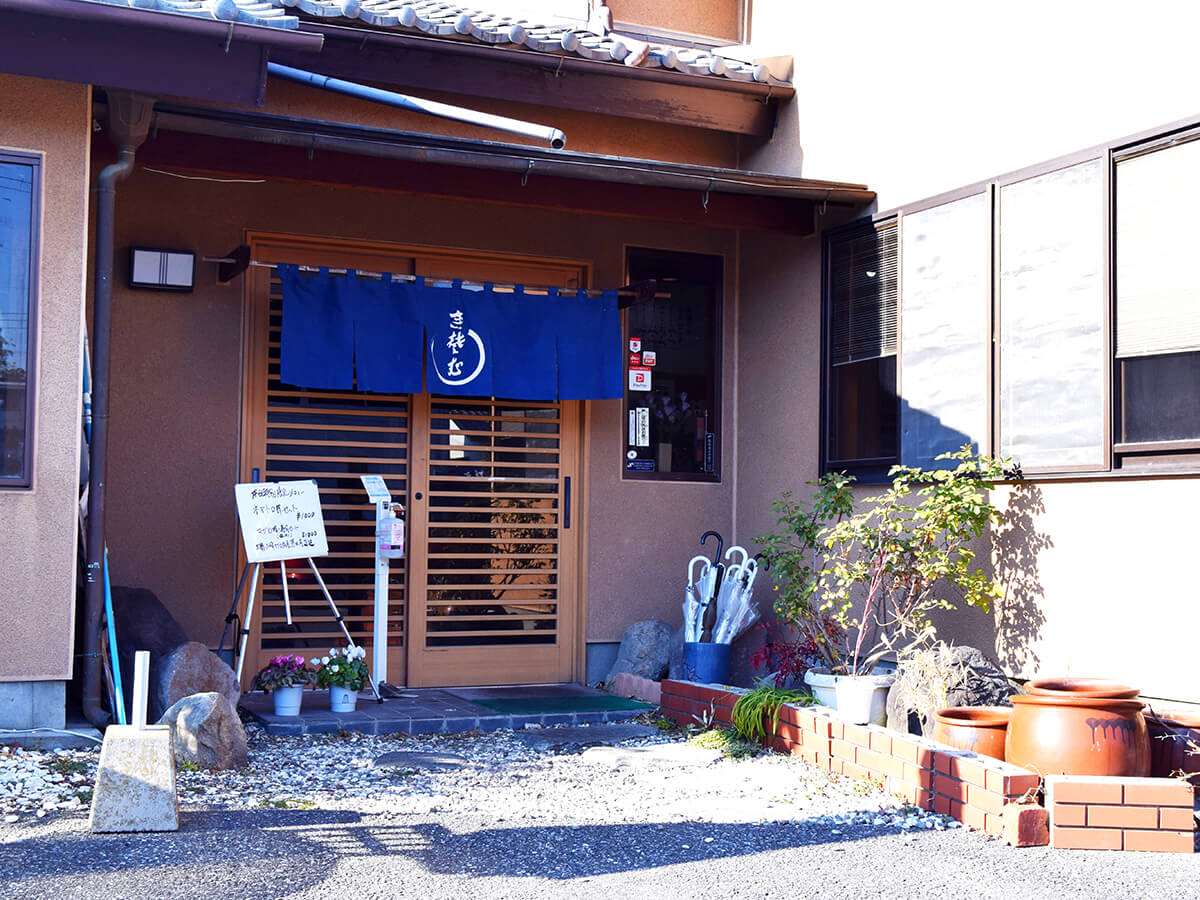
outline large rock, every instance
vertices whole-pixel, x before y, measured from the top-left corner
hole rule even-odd
[[[952,667],[959,673],[951,677],[947,692],[946,707],[979,706],[1011,706],[1010,696],[1016,692],[1002,671],[978,649],[970,646],[957,646],[949,649],[953,659]],[[888,694],[887,705],[887,724],[890,729],[929,736],[933,725],[932,716],[925,716],[918,698],[929,695],[930,687],[920,682],[921,676],[914,668],[900,664],[896,680]]]
[[[630,625],[624,632],[617,657],[605,680],[609,682],[622,672],[657,681],[661,679],[668,669],[670,645],[675,629],[668,624],[659,620],[647,620]]]
[[[157,667],[152,666],[151,694],[148,715],[156,719],[183,697],[210,692],[218,692],[229,701],[231,708],[236,709],[241,694],[235,672],[203,644],[196,642],[186,642],[177,647],[166,656]]]
[[[187,643],[188,638],[182,627],[152,592],[141,588],[114,586],[112,590],[113,615],[125,698],[126,711],[132,711],[133,664],[135,651],[143,650],[150,651],[150,704],[149,717],[151,722],[163,713],[167,706],[155,706],[155,686],[159,674],[169,655],[180,645]]]
[[[675,680],[688,680],[684,664],[683,643],[683,629],[679,628],[674,631],[669,647],[669,657],[668,678]]]
[[[221,693],[213,691],[184,697],[170,707],[157,724],[169,726],[174,734],[174,754],[176,763],[188,762],[208,769],[241,769],[248,764],[248,752],[244,729],[234,707]]]

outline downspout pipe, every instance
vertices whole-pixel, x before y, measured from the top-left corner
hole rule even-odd
[[[451,105],[409,96],[282,65],[274,62],[267,62],[268,74],[299,83],[345,95],[415,112],[527,137],[547,143],[552,149],[559,150],[565,147],[566,135],[559,129]]]
[[[105,604],[104,587],[106,466],[109,418],[109,386],[116,185],[133,171],[135,154],[148,132],[153,99],[127,92],[109,90],[108,94],[108,127],[110,136],[118,145],[118,160],[101,171],[94,191],[96,208],[95,255],[91,343],[93,368],[86,579],[84,603],[83,712],[87,721],[98,728],[108,724],[110,717],[101,705],[100,625]]]

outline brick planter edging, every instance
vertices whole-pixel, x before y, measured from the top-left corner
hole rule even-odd
[[[918,736],[902,734],[874,725],[860,726],[841,721],[832,710],[821,706],[800,707],[786,704],[780,708],[777,733],[764,742],[772,748],[802,758],[805,762],[833,773],[856,778],[870,777],[882,781],[885,788],[913,805],[948,815],[972,828],[1021,846],[1047,844],[1046,811],[1035,803],[1040,780],[1037,774],[1009,763],[965,751]],[[681,726],[701,722],[731,726],[732,708],[745,689],[670,680],[661,682],[661,712]],[[1142,835],[1116,849],[1152,849]],[[1162,828],[1176,829],[1183,820],[1179,813],[1169,812]],[[1191,853],[1190,830],[1187,851],[1178,837],[1170,848]],[[1161,783],[1189,785],[1164,779],[1139,779]],[[1102,779],[1116,784],[1120,793],[1120,779]],[[1174,802],[1159,806],[1175,809]],[[1168,849],[1165,843],[1154,849]]]

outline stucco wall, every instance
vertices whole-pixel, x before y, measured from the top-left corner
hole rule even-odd
[[[143,585],[158,593],[194,639],[216,644],[232,593],[237,539],[231,486],[237,478],[240,377],[241,278],[228,286],[215,285],[215,266],[198,263],[195,293],[177,295],[125,290],[123,272],[117,271],[114,314],[109,536],[114,574],[119,583]],[[690,227],[663,227],[651,221],[548,212],[403,194],[277,184],[221,184],[187,181],[138,170],[119,190],[117,248],[136,244],[194,249],[198,255],[220,256],[243,240],[245,229],[414,243],[592,260],[594,285],[623,284],[624,247],[628,245],[728,254],[726,327],[734,324],[733,233]],[[591,402],[587,640],[616,640],[631,621],[654,616],[678,621],[683,568],[704,528],[729,529],[732,493],[732,425],[725,420],[726,478],[720,485],[623,483],[620,401]],[[732,407],[731,378],[725,378],[725,409]]]
[[[81,361],[90,132],[90,90],[87,86],[0,75],[0,147],[44,153],[36,348],[36,383],[33,488],[0,491],[0,626],[5,637],[0,655],[0,681],[66,679],[72,675],[81,395]]]
[[[1200,10],[1152,2],[1117,15],[1090,5],[1013,3],[986,17],[974,7],[938,2],[912,7],[879,2],[845,5],[754,0],[754,42],[778,41],[795,52],[797,97],[783,112],[775,138],[745,159],[748,167],[868,183],[879,194],[878,209],[888,209],[1087,147],[1197,115],[1191,38],[1200,22]],[[1007,523],[994,538],[993,559],[1007,595],[992,616],[971,612],[943,618],[943,636],[994,651],[1013,675],[1074,674],[1121,678],[1156,696],[1200,702],[1200,681],[1190,669],[1200,604],[1194,575],[1181,562],[1194,554],[1193,505],[1200,496],[1200,478],[1122,478],[1028,483],[1018,491]],[[784,402],[792,391],[792,415],[816,424],[819,407],[816,393],[794,389],[819,378],[816,333],[800,322],[792,333],[811,353],[798,358],[801,371],[773,389],[771,373],[756,376],[743,346],[740,390]],[[739,522],[760,519],[771,491],[750,487],[758,480],[749,457],[762,438],[747,432],[736,514]],[[811,288],[795,294],[811,327],[819,308],[819,260],[811,257]],[[815,470],[815,436],[795,463],[795,488]],[[792,39],[789,35],[843,34],[854,31],[853,48],[839,42]],[[830,89],[806,91],[803,86],[823,83]]]

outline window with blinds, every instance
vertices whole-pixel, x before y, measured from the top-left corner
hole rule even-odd
[[[1200,440],[1200,321],[1200,286],[1184,263],[1200,243],[1200,221],[1195,220],[1194,201],[1200,197],[1200,140],[1195,139],[1118,160],[1116,167],[1116,308],[1115,341],[1118,445]]]
[[[894,220],[834,233],[827,237],[827,275],[828,367],[826,405],[827,437],[826,462],[848,469],[892,463],[897,457],[898,407],[896,389],[896,360],[898,325],[898,231]]]

